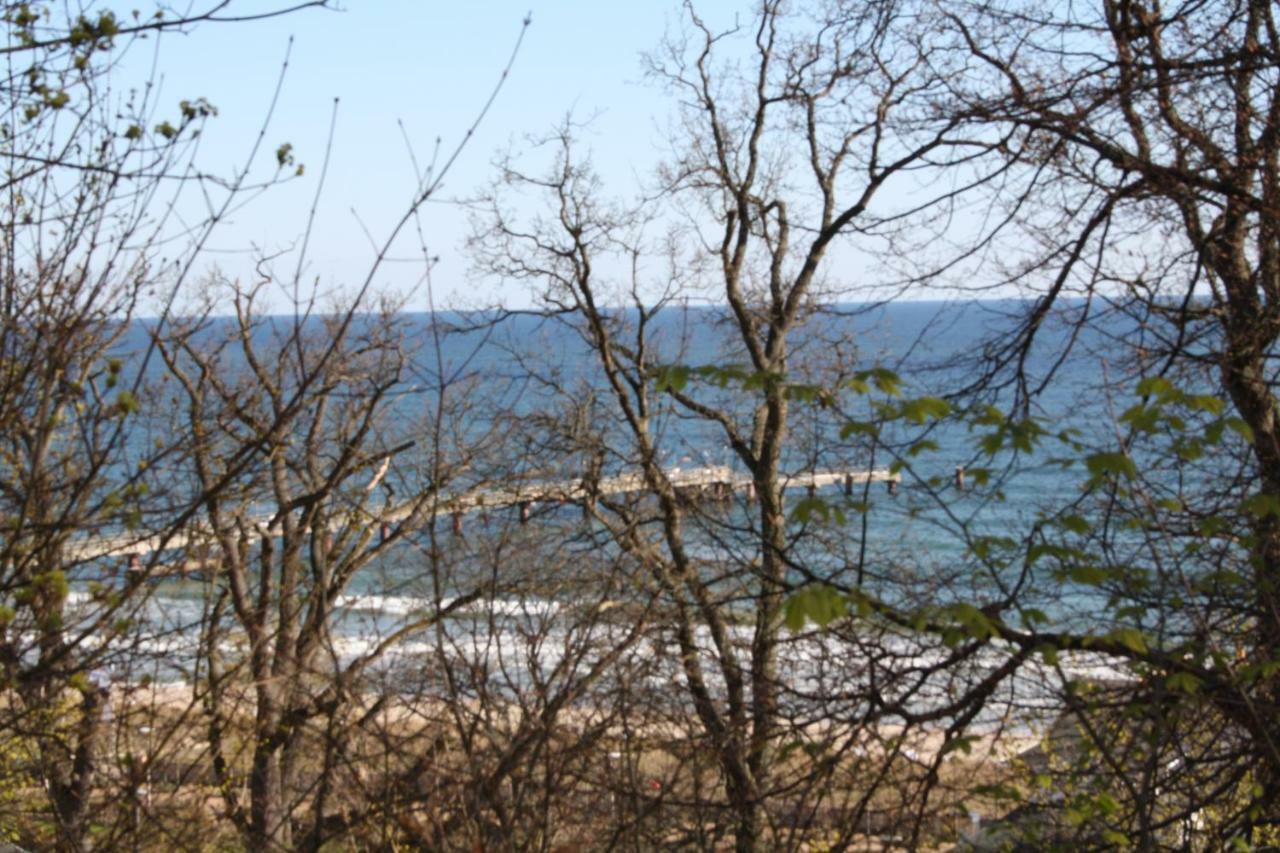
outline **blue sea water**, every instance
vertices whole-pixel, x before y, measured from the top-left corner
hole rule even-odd
[[[823,528],[797,519],[797,560],[809,563],[792,581],[825,576],[848,583],[854,562],[866,563],[867,583],[903,595],[935,595],[940,581],[966,600],[998,599],[1003,587],[973,559],[974,541],[984,536],[1020,540],[1040,517],[1073,501],[1086,477],[1080,465],[1065,467],[1056,461],[1083,451],[1055,436],[1062,431],[1089,447],[1110,447],[1117,435],[1116,414],[1128,401],[1109,397],[1106,388],[1125,388],[1123,342],[1135,333],[1130,319],[1111,316],[1081,334],[1071,322],[1082,306],[1067,304],[1044,322],[1023,366],[1033,388],[1050,375],[1054,378],[1029,400],[1009,386],[963,396],[989,361],[991,342],[1008,335],[1031,307],[1025,302],[903,302],[874,306],[848,305],[815,315],[791,337],[792,379],[824,386],[836,361],[852,372],[884,367],[901,377],[900,395],[842,393],[839,413],[797,400],[792,407],[792,439],[782,465],[792,475],[815,469],[862,470],[903,463],[903,484],[895,496],[881,483],[847,496],[833,486],[819,495],[835,510]],[[422,424],[446,384],[452,399],[469,398],[468,419],[447,429],[459,445],[492,430],[495,417],[511,429],[541,411],[555,412],[570,396],[595,395],[592,425],[616,451],[605,465],[622,471],[628,447],[625,429],[613,421],[597,358],[577,327],[561,318],[446,314],[398,318],[415,363],[388,404],[406,432]],[[336,631],[338,640],[363,649],[439,598],[459,594],[470,575],[454,574],[451,588],[432,590],[423,577],[424,547],[411,543],[367,568],[348,586]],[[692,367],[744,365],[747,361],[724,308],[676,305],[648,321],[646,342],[656,363]],[[715,424],[665,411],[653,420],[663,459],[671,467],[728,464],[742,470]],[[959,415],[976,402],[1009,411],[1021,404],[1048,432],[1032,453],[983,454],[979,439],[990,429]],[[177,650],[183,620],[193,624],[205,616],[201,581],[157,582],[151,608],[175,646],[156,647],[172,671],[184,670],[187,655]],[[874,406],[924,396],[950,399],[957,415],[920,424],[899,421],[884,426],[883,445],[873,451],[855,436],[839,438],[845,420],[872,416]],[[736,379],[719,386],[694,371],[686,390],[746,421],[750,396]],[[690,547],[711,557],[727,553],[724,530],[751,526],[750,511],[741,500],[723,523],[691,528]],[[565,601],[506,601],[504,613],[516,619],[552,612]],[[125,334],[120,350],[137,369],[151,325],[139,324]],[[548,453],[539,472],[543,477],[579,478],[573,457]],[[621,341],[632,345],[638,318],[631,310],[614,314]],[[565,526],[577,511],[571,507],[544,511],[534,522]],[[258,329],[263,350],[291,318],[275,318]],[[1050,584],[1042,588],[1039,603],[1066,612],[1074,602],[1056,601]],[[204,333],[212,340],[229,330],[229,320],[212,320]],[[990,468],[992,482],[977,488],[973,471]],[[144,379],[156,382],[162,365],[153,356]],[[965,489],[958,488],[953,475],[959,465],[969,472]],[[477,519],[466,520],[470,536],[484,536]],[[437,525],[443,543],[451,541],[446,522]],[[231,374],[242,365],[230,357],[223,367]],[[796,489],[788,494],[793,504],[805,495]]]
[[[784,470],[795,475],[810,470],[861,470],[905,464],[902,498],[871,492],[874,521],[867,533],[881,541],[911,541],[920,552],[950,554],[964,543],[955,526],[958,519],[995,531],[1023,523],[1044,508],[1070,499],[1079,489],[1081,467],[1065,468],[1050,461],[1080,450],[1054,437],[1068,431],[1074,440],[1103,447],[1115,443],[1116,415],[1128,402],[1110,398],[1100,389],[1122,377],[1124,351],[1119,342],[1130,332],[1128,319],[1116,316],[1081,334],[1073,325],[1080,306],[1067,304],[1044,323],[1023,365],[1031,389],[1052,378],[1028,400],[1008,387],[967,395],[989,361],[989,343],[1008,336],[1031,307],[1022,301],[987,302],[902,302],[874,306],[846,305],[815,316],[790,337],[792,380],[829,388],[837,358],[848,373],[884,367],[902,378],[899,401],[934,395],[951,400],[956,416],[920,425],[899,421],[883,427],[884,444],[873,455],[862,440],[838,437],[845,419],[872,418],[874,405],[894,402],[884,394],[841,394],[842,415],[797,401],[791,409],[791,439],[782,457]],[[445,337],[439,373],[471,372],[489,386],[518,385],[529,370],[539,370],[565,387],[579,381],[597,389],[607,398],[597,360],[581,337],[559,320],[516,315],[480,332]],[[695,369],[748,364],[735,328],[722,307],[673,307],[649,322],[647,341],[656,363],[695,368],[686,391],[733,414],[744,431],[752,398],[735,379],[719,390]],[[653,425],[668,466],[730,465],[742,470],[719,427],[705,420],[668,414]],[[1010,414],[1019,404],[1049,432],[1033,454],[982,454],[979,439],[993,428],[976,426],[963,413],[977,400]],[[957,468],[989,468],[1001,487],[962,491],[949,486]],[[516,405],[526,410],[556,406],[556,396],[524,385]],[[635,312],[618,312],[618,335],[628,344],[635,331]],[[910,456],[909,448],[923,438],[937,445]],[[466,323],[469,318],[445,317],[445,323]],[[944,499],[949,511],[941,514],[935,511]],[[431,318],[414,318],[424,329]]]

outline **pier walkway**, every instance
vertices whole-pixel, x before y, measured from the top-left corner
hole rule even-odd
[[[626,474],[602,478],[591,485],[583,480],[543,481],[531,480],[504,487],[479,488],[457,495],[445,495],[432,505],[411,502],[379,512],[364,510],[369,524],[383,527],[407,523],[425,525],[433,509],[436,517],[452,516],[455,531],[460,531],[461,515],[513,507],[519,508],[522,522],[528,520],[531,506],[548,503],[562,504],[580,503],[590,498],[637,493],[647,488],[641,474]],[[87,537],[75,541],[69,549],[69,557],[78,562],[113,556],[129,557],[135,561],[154,551],[184,549],[194,541],[205,545],[209,537],[197,532],[147,537],[127,534]],[[677,492],[692,498],[727,499],[740,490],[752,498],[753,482],[749,475],[736,473],[728,466],[702,466],[688,469],[674,468],[667,470],[668,481]],[[887,482],[893,489],[901,477],[886,468],[867,471],[840,471],[806,472],[786,477],[784,489],[806,488],[812,492],[820,488],[839,486],[849,495],[854,486],[874,482]],[[252,525],[262,536],[279,535],[278,525],[271,525],[271,516],[264,516]],[[349,523],[349,519],[334,520],[334,528]]]

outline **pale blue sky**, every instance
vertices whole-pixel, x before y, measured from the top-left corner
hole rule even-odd
[[[318,178],[333,97],[341,98],[333,157],[309,257],[309,271],[326,286],[340,286],[364,275],[374,254],[352,210],[380,240],[413,195],[413,173],[397,119],[403,121],[420,158],[428,159],[437,135],[448,150],[455,145],[491,91],[529,12],[533,21],[505,88],[448,181],[443,195],[468,196],[489,178],[494,152],[530,133],[547,132],[571,110],[579,117],[595,116],[587,140],[610,191],[626,196],[636,191],[636,176],[648,174],[662,153],[662,134],[671,105],[665,93],[644,82],[639,57],[681,20],[676,0],[623,3],[538,0],[439,3],[410,0],[349,0],[345,12],[311,11],[257,23],[201,27],[191,35],[168,35],[161,41],[162,104],[198,96],[207,97],[221,112],[205,132],[200,157],[205,170],[227,171],[247,153],[270,98],[290,34],[294,37],[292,61],[260,161],[267,167],[279,142],[289,141],[308,170],[304,179],[274,190],[237,213],[210,244],[214,258],[231,274],[247,275],[246,245],[278,250],[301,236]],[[466,295],[465,216],[455,207],[433,204],[425,216],[431,250],[442,257],[434,277],[438,296]],[[390,264],[379,276],[377,283],[407,290],[419,280],[421,264]],[[715,21],[732,22],[736,8],[749,9],[749,2],[700,2],[699,10]],[[119,76],[124,84],[147,69],[149,47],[137,46]],[[254,0],[240,6],[246,12],[268,1]],[[411,255],[412,243],[406,241],[397,255]],[[410,307],[423,309],[426,300],[419,294]]]

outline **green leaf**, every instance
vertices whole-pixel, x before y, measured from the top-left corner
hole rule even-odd
[[[130,391],[124,390],[119,393],[116,403],[116,410],[119,415],[126,415],[136,413],[140,407],[139,401]]]
[[[900,393],[900,380],[896,373],[884,368],[876,368],[872,373],[873,384],[880,391],[891,396],[898,396]]]
[[[974,419],[974,425],[999,426],[1003,426],[1005,422],[1005,415],[1001,410],[994,406],[990,405],[986,405],[981,412]]]
[[[1216,416],[1221,414],[1225,409],[1225,401],[1216,396],[1210,395],[1194,395],[1187,398],[1187,406],[1193,410],[1202,411]]]
[[[1109,849],[1127,849],[1132,846],[1132,842],[1127,835],[1119,831],[1111,829],[1104,829],[1101,835],[1102,840],[1106,842],[1110,845]]]
[[[830,509],[824,500],[816,496],[806,496],[798,501],[794,506],[790,514],[790,520],[797,523],[808,523],[816,515],[823,523],[829,519]]]
[[[924,452],[930,452],[939,450],[939,445],[934,441],[930,439],[923,439],[912,444],[907,451],[908,456],[914,457]]]
[[[959,623],[968,635],[977,639],[985,639],[995,636],[997,632],[996,626],[990,617],[977,607],[966,603],[958,603],[947,606],[944,612],[952,619]]]
[[[1065,529],[1070,532],[1078,534],[1086,534],[1090,529],[1090,525],[1088,521],[1081,516],[1072,514],[1063,517],[1059,520],[1059,524]]]
[[[946,401],[936,397],[923,397],[904,402],[901,411],[903,417],[914,424],[922,424],[929,420],[937,420],[947,416],[951,411],[951,406]]]
[[[1090,455],[1086,459],[1086,465],[1091,475],[1095,477],[1101,477],[1109,475],[1118,475],[1130,479],[1136,477],[1137,471],[1134,462],[1124,452],[1104,452]]]
[[[1031,565],[1038,561],[1042,556],[1051,556],[1061,560],[1070,557],[1078,556],[1078,552],[1073,549],[1047,542],[1039,542],[1029,546],[1027,551],[1026,564]]]
[[[1185,693],[1188,695],[1194,695],[1198,693],[1200,688],[1200,680],[1195,676],[1189,673],[1183,672],[1171,674],[1166,680],[1166,685],[1170,690]]]
[[[1042,436],[1046,434],[1044,428],[1035,419],[1028,419],[1010,426],[1010,432],[1013,446],[1016,450],[1026,453],[1032,453],[1035,444]]]
[[[1253,443],[1254,439],[1254,431],[1245,421],[1238,417],[1230,417],[1225,420],[1226,425],[1243,438],[1246,442]]]
[[[1136,393],[1140,396],[1166,396],[1172,393],[1174,389],[1173,385],[1169,381],[1163,377],[1155,376],[1157,377],[1148,377],[1139,381],[1136,388]]]
[[[690,368],[682,365],[658,366],[654,371],[655,379],[655,393],[661,393],[668,390],[675,392],[681,391],[686,387],[690,374]]]
[[[1220,516],[1214,515],[1202,519],[1199,525],[1200,534],[1205,537],[1215,537],[1228,527],[1227,521]]]
[[[1068,569],[1068,576],[1073,582],[1093,586],[1099,585],[1109,579],[1110,573],[1098,566],[1082,564],[1073,566]]]
[[[1185,442],[1177,442],[1174,447],[1175,452],[1179,459],[1188,462],[1193,462],[1203,457],[1204,449],[1198,441],[1192,440]],[[1210,432],[1206,429],[1206,435]],[[1211,444],[1216,442],[1211,440]]]
[[[1141,404],[1137,404],[1124,412],[1120,418],[1120,422],[1129,424],[1137,431],[1149,433],[1155,431],[1160,420],[1161,410],[1158,406],[1148,406]]]
[[[1145,639],[1139,630],[1129,627],[1121,627],[1111,631],[1106,635],[1106,639],[1123,647],[1137,654],[1146,654],[1148,649]]]
[[[869,383],[863,378],[854,377],[845,381],[844,385],[857,394],[862,395],[868,394],[871,390]]]
[[[1263,518],[1270,516],[1280,518],[1280,498],[1274,495],[1265,493],[1259,493],[1251,496],[1243,501],[1241,505],[1242,510],[1258,518]]]
[[[976,785],[972,790],[975,795],[991,798],[997,800],[1006,800],[1014,802],[1021,802],[1023,796],[1022,792],[1013,786],[999,783]]]
[[[1118,801],[1107,792],[1099,792],[1094,797],[1094,801],[1101,814],[1105,816],[1110,816],[1116,814],[1120,808]]]
[[[848,600],[842,593],[827,584],[813,584],[796,591],[784,602],[783,615],[786,626],[793,632],[801,630],[807,620],[815,623],[818,627],[823,628],[848,614]]]
[[[945,755],[951,752],[958,751],[969,756],[972,752],[972,745],[977,738],[974,736],[957,736],[946,741],[941,749],[940,754]]]
[[[840,432],[840,438],[844,440],[856,435],[866,435],[874,438],[879,432],[879,426],[873,422],[853,421],[849,421],[842,425]]]
[[[900,396],[900,380],[896,373],[883,367],[877,367],[869,370],[861,371],[846,383],[857,393],[867,393],[870,389],[868,382],[881,392],[889,396]]]
[[[824,628],[833,622],[847,615],[848,607],[847,599],[836,590],[828,586],[822,585],[813,588],[811,592],[811,602],[809,613],[814,622],[820,627]]]
[[[784,396],[789,400],[811,403],[820,400],[825,391],[817,386],[808,384],[789,384],[784,391]]]
[[[799,593],[789,597],[784,604],[784,623],[790,631],[797,632],[804,628],[806,617],[803,602]]]

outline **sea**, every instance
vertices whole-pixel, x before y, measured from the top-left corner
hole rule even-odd
[[[1019,299],[836,305],[815,312],[789,339],[792,431],[781,465],[789,476],[819,470],[863,471],[894,466],[901,484],[787,490],[795,541],[794,588],[829,582],[847,589],[855,575],[875,596],[903,608],[962,602],[985,606],[1014,594],[1062,628],[1095,625],[1106,602],[1096,590],[1071,588],[1050,572],[1028,580],[1016,556],[1047,518],[1087,509],[1085,455],[1116,448],[1125,433],[1119,415],[1134,402],[1135,356],[1152,330],[1116,305],[1065,300],[1046,315],[1021,361],[1025,383],[1014,382],[1008,364],[986,376],[1035,305]],[[680,674],[664,631],[632,637],[633,615],[650,592],[608,578],[626,563],[599,529],[584,531],[578,506],[539,506],[524,525],[513,510],[465,516],[460,536],[447,518],[367,566],[347,584],[325,629],[326,667],[358,667],[389,690],[426,691],[447,666],[461,666],[478,679],[474,690],[519,691],[588,670],[609,649],[627,648],[617,665],[664,691]],[[572,319],[519,313],[404,315],[395,320],[414,361],[388,399],[392,419],[406,435],[433,422],[441,385],[466,417],[445,427],[452,448],[487,439],[589,396],[586,423],[612,447],[627,446],[594,351]],[[201,654],[201,626],[219,618],[222,665],[244,659],[246,644],[217,578],[157,576],[110,640],[97,628],[84,642],[103,650],[101,669],[115,679],[197,683],[207,676],[207,656]],[[779,668],[801,702],[844,690],[868,674],[873,645],[897,662],[906,705],[923,709],[952,695],[958,674],[937,666],[951,651],[936,639],[875,625],[854,615],[829,625],[789,629]],[[611,313],[619,345],[634,353],[642,319],[650,363],[674,369],[683,391],[715,404],[746,425],[751,375],[731,317],[721,306],[671,305],[651,318],[625,308]],[[688,470],[717,464],[744,471],[716,424],[656,406],[653,427],[664,466]],[[1124,678],[1123,667],[1096,654],[1037,660],[1009,681],[1007,700],[1025,709],[1049,708],[1056,691],[1070,678]],[[756,559],[751,506],[740,493],[705,526],[690,525],[689,551],[712,568]],[[76,570],[69,602],[69,625],[100,625],[105,590],[124,582],[119,560],[90,563]],[[127,328],[119,346],[128,376],[156,386],[162,366],[154,354],[144,361],[154,321]],[[1033,446],[988,452],[992,411],[1036,421],[1042,432]],[[756,629],[748,606],[733,604],[734,575],[721,581],[733,637],[745,649]],[[545,479],[582,477],[573,454],[546,453],[535,473]],[[894,412],[873,453],[862,434],[841,427]],[[993,670],[1008,652],[996,645],[966,664],[969,678]],[[432,623],[427,617],[487,583],[489,591]],[[280,317],[258,327],[262,350],[294,318]],[[213,319],[201,332],[212,342],[230,330],[230,319]],[[431,564],[453,549],[463,553],[445,574]],[[719,654],[705,625],[698,635],[711,662]],[[623,453],[605,461],[605,474],[627,472]],[[493,483],[493,465],[477,467],[477,482]],[[947,401],[921,410],[902,405],[923,399]],[[988,714],[991,726],[1008,718],[1008,708]],[[223,366],[229,375],[245,366],[232,356]],[[831,405],[818,405],[818,391],[832,391]],[[356,317],[356,331],[376,321]],[[466,473],[451,488],[467,489]]]

